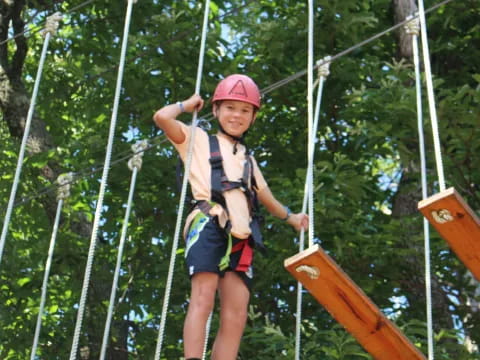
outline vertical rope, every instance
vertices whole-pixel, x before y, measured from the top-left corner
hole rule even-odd
[[[419,52],[418,41],[419,28],[418,17],[405,25],[407,33],[412,35],[412,43],[416,82],[417,123],[418,124],[419,146],[420,154],[421,170],[422,198],[424,199],[428,197],[427,183],[426,162],[425,146],[423,130],[423,117],[422,94],[421,78]],[[429,224],[427,219],[423,216],[424,238],[425,272],[426,305],[427,315],[428,359],[433,360],[434,358],[433,328],[432,313],[431,278],[430,251],[430,243]]]
[[[308,31],[307,50],[308,54],[307,61],[307,124],[308,128],[307,143],[307,158],[308,162],[305,187],[304,192],[304,199],[301,212],[306,213],[308,202],[308,212],[310,220],[308,237],[309,241],[309,246],[313,246],[313,236],[314,232],[313,219],[314,208],[313,195],[313,139],[314,135],[313,126],[313,41],[313,18],[314,14],[313,7],[313,0],[308,0]],[[296,325],[295,348],[295,360],[300,360],[301,344],[301,331],[302,309],[302,299],[303,287],[301,283],[297,281],[297,304]],[[299,250],[303,252],[304,246],[304,228],[300,233],[300,239]]]
[[[319,65],[319,85],[317,95],[313,127],[313,131],[310,137],[311,143],[315,143],[316,135],[319,121],[324,82],[329,73],[330,57],[328,56],[323,59],[318,61],[316,65]],[[303,288],[301,283],[297,281],[297,301],[296,324],[295,360],[299,360],[300,353],[301,335],[302,304]],[[309,182],[310,174],[313,170],[314,145],[308,150],[311,151],[311,160],[307,169],[307,174],[305,183],[303,204],[302,207],[302,213],[305,213],[307,209],[307,202],[310,195],[309,187],[313,187],[313,183]],[[299,250],[301,253],[304,249],[304,233],[303,229],[300,233]],[[310,220],[310,225],[314,222],[313,215]]]
[[[44,33],[45,37],[35,81],[32,95],[25,125],[25,127],[17,162],[14,178],[4,219],[2,231],[0,239],[0,265],[1,263],[2,257],[14,204],[15,198],[19,183],[23,163],[32,121],[34,111],[46,57],[49,43],[51,36],[55,34],[58,27],[58,23],[61,19],[60,13],[56,13],[48,18]]]
[[[56,241],[62,209],[64,201],[70,194],[70,185],[72,181],[72,173],[60,175],[57,180],[60,186],[58,190],[57,200],[58,198],[57,209],[51,237],[45,269],[41,293],[41,297],[39,309],[31,353],[30,360],[35,360],[41,328],[42,318],[44,311],[47,293],[48,282]]]
[[[90,244],[81,295],[78,310],[70,356],[70,360],[75,360],[77,356],[80,335],[83,318],[85,310],[85,306],[92,267],[95,253],[95,249],[98,235],[98,228],[101,217],[105,193],[109,172],[115,132],[119,104],[121,92],[125,61],[129,30],[132,12],[133,2],[136,0],[128,0],[120,59],[119,68],[117,79],[115,95],[113,107],[106,153],[104,165],[96,209]]]
[[[423,0],[418,0],[419,16],[421,31],[421,36],[423,51],[423,56],[426,79],[427,90],[429,109],[434,142],[435,156],[440,191],[444,191],[446,189],[445,182],[443,165],[440,140],[435,102],[433,85],[431,69],[429,48],[428,41],[424,5]]]
[[[202,358],[202,360],[206,360],[206,357],[208,345],[208,336],[210,332],[211,325],[213,314],[213,312],[211,312],[209,316],[207,321],[205,333],[206,333],[203,351]]]
[[[178,247],[178,243],[181,231],[182,220],[185,200],[186,196],[193,152],[193,148],[195,137],[195,131],[197,123],[197,110],[194,110],[191,128],[190,137],[185,165],[184,175],[179,203],[175,230],[171,254],[166,286],[163,303],[156,348],[154,360],[159,360],[161,354],[163,343],[167,313],[168,309],[176,258],[176,252]],[[208,27],[208,20],[210,5],[210,0],[206,0],[202,31],[202,35],[199,56],[196,81],[195,94],[199,94],[200,90],[203,68],[205,49],[205,45]]]
[[[314,230],[314,224],[313,220],[314,214],[313,181],[313,151],[314,145],[313,118],[313,69],[314,50],[313,46],[314,20],[314,0],[308,0],[309,7],[308,26],[308,44],[307,87],[308,118],[308,129],[309,133],[308,138],[308,157],[309,167],[311,170],[308,177],[309,185],[308,193],[309,193],[308,213],[311,220],[309,226],[309,246],[313,246]]]
[[[130,187],[124,219],[121,234],[116,264],[109,303],[108,311],[104,331],[100,356],[100,360],[104,360],[106,355],[107,348],[109,340],[109,336],[116,296],[123,254],[130,216],[138,171],[141,170],[143,160],[142,159],[144,152],[148,146],[148,141],[142,141],[132,146],[133,156],[129,161],[128,166],[132,173]]]

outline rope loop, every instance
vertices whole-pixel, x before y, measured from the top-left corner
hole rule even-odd
[[[442,224],[452,221],[455,219],[454,217],[448,209],[439,209],[441,210],[431,212],[432,216],[437,223]]]
[[[296,272],[304,272],[313,280],[318,279],[318,278],[320,275],[320,271],[317,267],[313,266],[305,265],[301,265],[296,268]]]
[[[420,22],[418,17],[414,17],[411,15],[410,15],[405,19],[409,21],[404,25],[405,30],[407,34],[412,35],[418,36],[420,32]]]
[[[47,33],[50,33],[50,35],[56,35],[59,26],[59,22],[64,18],[60,12],[57,12],[47,18],[45,28],[43,32],[43,36],[46,36]]]
[[[332,59],[331,56],[327,56],[317,61],[318,71],[318,76],[326,78],[330,74],[329,67],[330,69],[331,59]]]
[[[142,140],[132,145],[132,150],[134,154],[130,160],[128,162],[128,166],[131,171],[135,168],[137,168],[137,170],[140,170],[142,166],[143,158],[144,153],[148,146],[148,141],[146,140]]]
[[[64,200],[68,197],[70,196],[71,182],[72,184],[73,178],[73,173],[69,172],[71,173],[67,173],[59,175],[57,179],[57,183],[59,184],[59,188],[57,190],[57,200]]]

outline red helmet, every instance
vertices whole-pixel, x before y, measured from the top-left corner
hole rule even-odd
[[[236,100],[246,102],[252,104],[256,109],[260,109],[260,92],[254,81],[249,76],[238,74],[233,74],[220,81],[216,88],[212,99],[212,103],[222,100]]]

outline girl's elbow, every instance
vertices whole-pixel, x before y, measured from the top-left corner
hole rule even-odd
[[[160,128],[163,129],[167,121],[168,120],[164,117],[162,115],[159,110],[154,114],[153,119],[154,123]]]

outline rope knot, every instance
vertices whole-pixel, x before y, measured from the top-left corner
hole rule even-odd
[[[327,56],[317,61],[318,71],[318,73],[319,77],[323,77],[326,78],[330,73],[329,69],[331,61],[331,56]]]
[[[418,36],[420,31],[420,23],[418,17],[415,17],[415,18],[411,15],[410,15],[405,19],[408,20],[409,20],[404,26],[406,33],[413,36],[413,35]]]
[[[69,172],[71,173],[62,174],[58,176],[57,181],[59,187],[57,190],[57,200],[64,200],[68,197],[70,196],[70,192],[71,184],[73,180],[73,173]]]
[[[132,150],[134,154],[130,160],[128,162],[128,166],[131,171],[135,168],[137,168],[137,170],[140,170],[142,166],[143,160],[144,151],[147,149],[148,145],[148,141],[146,140],[142,140],[132,145]]]
[[[47,18],[45,28],[43,32],[44,37],[48,32],[52,35],[56,35],[59,26],[59,22],[61,21],[63,17],[61,13],[57,12]]]

